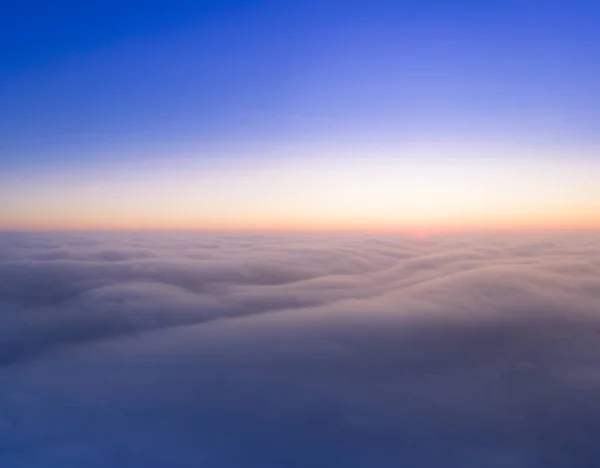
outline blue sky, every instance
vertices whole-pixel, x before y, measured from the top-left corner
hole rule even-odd
[[[595,158],[598,143],[600,67],[595,59],[600,39],[594,19],[600,11],[594,2],[572,1],[285,1],[127,2],[29,2],[9,7],[2,17],[0,72],[0,172],[11,180],[38,172],[68,174],[84,170],[93,172],[113,163],[136,173],[147,164],[167,164],[185,170],[189,158],[207,165],[226,164],[231,168],[264,163],[267,154],[279,161],[293,158],[280,148],[291,148],[300,160],[315,148],[364,148],[365,156],[383,146],[389,154],[400,144],[442,142],[468,145],[517,145],[520,149],[558,147],[571,159]],[[546,157],[537,152],[529,158]]]

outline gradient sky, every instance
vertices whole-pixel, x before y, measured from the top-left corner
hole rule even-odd
[[[150,1],[23,2],[3,8],[0,29],[0,229],[99,228],[293,229],[380,228],[438,229],[461,228],[600,227],[600,61],[599,5],[596,1],[558,0],[449,1],[445,0],[384,1],[380,0]]]

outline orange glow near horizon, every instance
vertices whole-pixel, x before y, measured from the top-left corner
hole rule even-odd
[[[397,151],[376,155],[368,152],[308,153],[313,156],[272,159],[252,167],[227,165],[211,170],[181,161],[170,166],[121,169],[111,168],[83,173],[44,174],[26,184],[9,180],[0,185],[0,230],[188,230],[211,231],[360,231],[421,233],[502,230],[565,230],[600,229],[600,162],[595,158],[571,159],[544,153],[515,157],[512,153],[479,157],[482,152],[441,148],[433,155],[431,150],[414,150],[407,155]]]
[[[86,221],[79,219],[58,219],[44,222],[39,219],[5,225],[0,230],[13,231],[186,231],[213,232],[271,232],[275,233],[304,232],[342,233],[347,232],[390,233],[405,233],[417,239],[424,239],[435,234],[467,232],[512,231],[581,231],[600,230],[600,217],[593,218],[586,216],[580,218],[566,215],[562,216],[513,219],[466,219],[443,223],[370,223],[299,219],[258,219],[253,222],[220,222],[216,220],[210,220],[206,222],[170,221],[146,219],[122,220],[118,222],[111,220],[91,219]]]

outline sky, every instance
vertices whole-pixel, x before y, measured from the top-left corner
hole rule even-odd
[[[600,228],[600,105],[598,92],[600,35],[595,19],[600,12],[597,2],[580,0],[424,1],[293,0],[285,1],[108,1],[102,2],[20,2],[3,9],[0,34],[0,230],[73,229],[335,230],[339,229],[412,230],[559,228]]]

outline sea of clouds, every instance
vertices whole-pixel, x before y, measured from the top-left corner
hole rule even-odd
[[[213,235],[193,233],[0,233],[0,468],[58,467],[63,468],[405,468],[575,468],[600,466],[600,233],[496,234],[434,236],[424,239],[401,236],[335,235]]]

